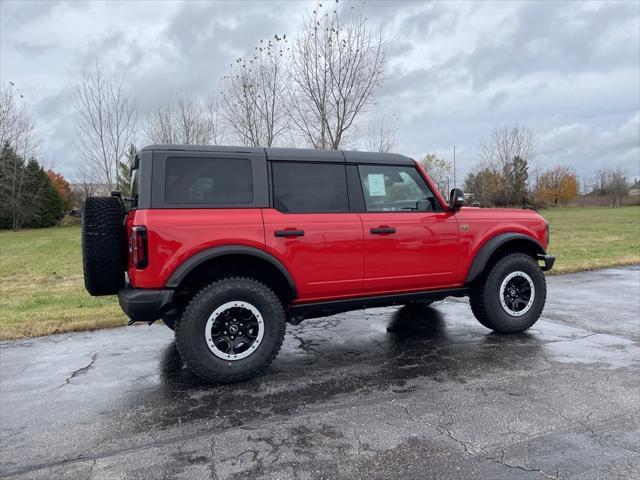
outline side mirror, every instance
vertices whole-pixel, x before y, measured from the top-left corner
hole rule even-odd
[[[451,189],[449,204],[450,208],[457,211],[464,205],[464,195],[463,191],[457,188]]]

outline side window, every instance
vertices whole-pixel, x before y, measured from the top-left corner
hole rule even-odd
[[[253,199],[253,187],[251,165],[249,159],[197,158],[171,157],[166,160],[165,193],[165,202],[171,204],[240,204],[251,203]]]
[[[438,204],[432,192],[414,167],[408,166],[359,165],[359,172],[362,184],[366,210],[374,212],[387,211],[411,211],[417,209],[416,201],[427,200],[431,210],[437,210]]]
[[[345,166],[340,164],[277,162],[273,162],[272,166],[274,207],[281,212],[298,213],[320,213],[343,212],[349,211],[346,174]]]

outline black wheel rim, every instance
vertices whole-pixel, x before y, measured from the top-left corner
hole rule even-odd
[[[262,317],[258,310],[252,305],[246,302],[239,301],[237,302],[228,302],[215,310],[210,317],[205,328],[205,338],[210,349],[214,355],[226,360],[239,360],[253,353],[262,340],[264,329]]]
[[[500,289],[500,301],[505,311],[512,316],[520,316],[524,314],[531,308],[535,294],[535,288],[532,279],[527,273],[519,272],[513,272],[506,277],[503,282]]]

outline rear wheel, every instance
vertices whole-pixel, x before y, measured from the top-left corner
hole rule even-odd
[[[532,326],[540,317],[546,300],[546,281],[543,273],[535,260],[528,255],[520,253],[513,253],[506,255],[499,260],[483,275],[472,289],[470,297],[471,308],[478,321],[484,326],[497,332],[506,334],[523,332]]]
[[[234,277],[220,280],[204,288],[191,300],[175,326],[176,344],[185,364],[196,374],[210,383],[228,383],[243,380],[259,374],[270,364],[280,350],[285,335],[285,314],[280,300],[271,289],[262,283],[250,278]]]
[[[119,199],[115,197],[88,197],[84,203],[82,209],[82,220],[81,235],[83,259],[83,267],[85,287],[90,294],[95,296],[116,294],[124,285],[125,251],[124,213],[123,207]]]

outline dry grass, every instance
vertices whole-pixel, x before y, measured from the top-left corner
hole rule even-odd
[[[126,320],[114,297],[90,297],[84,289],[81,262],[79,226],[64,227],[16,232],[0,231],[0,339],[10,339],[79,330],[86,330],[124,325]]]
[[[571,207],[543,210],[542,215],[550,222],[551,234],[550,253],[558,257],[552,273],[563,273],[640,263],[640,205],[614,209],[603,207],[585,208]]]
[[[84,289],[82,275],[79,226],[67,226],[56,228],[16,232],[0,231],[0,336],[3,340],[80,330],[87,330],[125,325],[127,320],[118,305],[115,297],[90,297]],[[550,250],[557,258],[553,273],[560,273],[640,263],[640,206],[616,209],[602,208],[563,208],[546,210],[542,212],[551,225],[551,241]]]

